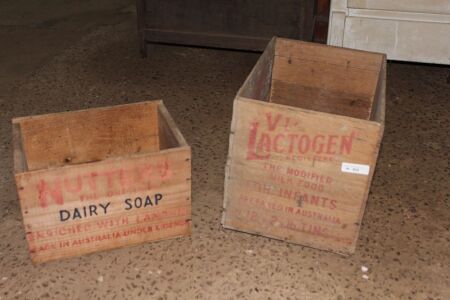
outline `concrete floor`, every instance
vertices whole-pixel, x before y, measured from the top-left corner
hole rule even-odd
[[[364,219],[356,254],[347,258],[330,253],[277,241],[222,229],[220,224],[224,170],[233,97],[258,58],[258,54],[251,53],[168,46],[157,46],[146,60],[139,57],[132,0],[66,1],[49,0],[38,2],[8,0],[0,2],[0,69],[1,149],[3,154],[0,159],[0,299],[286,299],[450,299],[450,71],[449,67],[400,63],[388,63],[387,115],[385,136]],[[193,237],[153,243],[33,266],[29,258],[12,172],[11,137],[10,119],[14,116],[21,116],[148,100],[162,98],[193,149]],[[369,267],[368,280],[362,278],[361,265]]]

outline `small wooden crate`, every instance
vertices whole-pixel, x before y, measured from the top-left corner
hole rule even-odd
[[[384,55],[275,38],[270,43],[235,98],[225,182],[224,210],[222,222],[224,227],[345,254],[354,253],[384,127],[386,59]]]
[[[161,100],[109,107],[13,119],[14,155],[15,178],[32,262],[37,263],[135,244],[189,235],[191,231],[191,151]]]

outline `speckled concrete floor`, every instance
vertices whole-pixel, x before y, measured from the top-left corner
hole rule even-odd
[[[42,35],[52,41],[63,41],[52,45],[35,42],[37,62],[30,59],[25,48],[18,58],[15,54],[20,46],[9,45],[9,50],[1,53],[2,65],[11,67],[0,69],[1,147],[3,154],[0,159],[0,299],[301,299],[450,299],[450,155],[450,68],[438,66],[392,63],[388,67],[387,116],[385,136],[364,219],[356,254],[348,258],[325,252],[269,239],[225,230],[220,227],[224,170],[233,97],[258,58],[258,54],[251,53],[168,46],[157,46],[146,60],[139,58],[134,16],[118,4],[104,22],[92,21],[92,26],[79,31],[70,38],[64,35],[65,31],[53,23]],[[132,102],[159,98],[163,99],[193,149],[193,237],[149,244],[33,266],[29,258],[12,174],[11,139],[10,121],[12,117]],[[84,11],[64,25],[70,30],[91,12]],[[0,27],[0,35],[13,39],[20,28]],[[361,265],[367,266],[369,279],[362,279]],[[8,57],[15,57],[22,69],[18,68]]]

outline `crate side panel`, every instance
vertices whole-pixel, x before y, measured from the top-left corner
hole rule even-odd
[[[354,249],[362,216],[361,212],[367,198],[368,190],[375,165],[380,138],[380,127],[376,123],[318,113],[254,101],[239,101],[237,108],[239,113],[233,138],[233,148],[230,154],[230,169],[227,188],[227,205],[224,220],[225,227],[278,238],[292,242],[342,253],[351,253]],[[357,169],[343,172],[343,162],[345,167],[354,167]]]
[[[386,56],[383,61],[381,69],[379,75],[379,80],[375,98],[374,105],[373,113],[371,119],[372,120],[381,124],[384,125],[385,121],[386,94],[386,77],[387,67]]]
[[[285,105],[328,113],[363,119],[369,119],[370,115],[370,103],[372,96],[365,94],[356,94],[350,90],[338,92],[327,87],[313,87],[301,84],[273,79],[272,84],[272,92],[270,102]]]
[[[185,147],[164,152],[126,159],[110,160],[102,162],[20,174],[16,175],[16,181],[30,253],[33,261],[37,263],[104,250],[191,234],[191,190],[190,147]]]
[[[275,49],[275,56],[287,57],[288,58],[308,59],[310,60],[326,62],[333,65],[340,66],[345,66],[350,65],[353,67],[362,69],[371,70],[376,72],[380,69],[380,65],[383,59],[383,55],[379,53],[344,48],[305,42],[301,41],[278,38]]]
[[[175,122],[166,108],[162,101],[158,108],[158,113],[159,139],[159,143],[160,149],[167,149],[177,147],[187,146],[188,145],[181,132],[177,126]]]
[[[20,120],[20,127],[29,170],[34,170],[70,164],[76,164],[101,160],[110,157],[139,153],[159,151],[157,113],[155,103],[149,102],[133,105],[128,105],[113,107],[106,109],[96,109],[57,114],[34,118],[25,118]]]
[[[13,123],[12,126],[13,131],[12,134],[13,139],[12,140],[13,149],[14,171],[16,173],[18,173],[26,171],[27,169],[26,161],[22,145],[22,140],[21,135],[20,128],[18,124]]]
[[[229,181],[231,172],[232,158],[231,153],[233,153],[234,143],[234,133],[236,130],[236,124],[239,117],[239,112],[238,108],[240,104],[239,97],[234,100],[233,104],[233,108],[231,125],[229,139],[228,155],[225,167],[224,190],[223,198],[224,198],[223,204],[223,208],[221,222],[222,225],[225,226],[227,208],[228,204],[228,200],[230,199],[229,194]]]
[[[273,77],[271,96],[271,102],[293,106],[308,109],[364,119],[369,119],[371,114],[372,104],[378,81],[379,70],[364,69],[353,63],[350,56],[346,65],[336,64],[324,58],[317,58],[313,56],[306,56],[301,58],[293,57],[276,56],[273,69]]]
[[[277,38],[272,38],[265,50],[258,60],[256,64],[249,75],[241,88],[238,92],[238,96],[261,100],[268,101],[269,99],[271,84],[272,69],[274,61],[274,50]]]
[[[180,146],[171,129],[167,123],[167,122],[162,116],[160,112],[159,115],[159,144],[161,149],[169,149],[175,147]]]

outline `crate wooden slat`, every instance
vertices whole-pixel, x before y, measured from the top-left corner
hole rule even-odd
[[[98,161],[110,157],[142,152],[153,152],[159,149],[158,141],[157,114],[156,103],[147,103],[142,105],[124,106],[119,106],[102,109],[80,111],[49,115],[42,117],[21,118],[20,125],[21,133],[24,144],[28,169],[33,170],[83,162]]]
[[[189,235],[191,230],[191,151],[161,100],[57,114],[13,119],[15,178],[32,262],[37,263],[146,242]]]
[[[386,61],[384,55],[337,48],[283,39],[275,38],[270,43],[237,95],[234,104],[228,159],[226,169],[223,223],[224,227],[345,254],[354,253],[384,127],[385,79]]]

